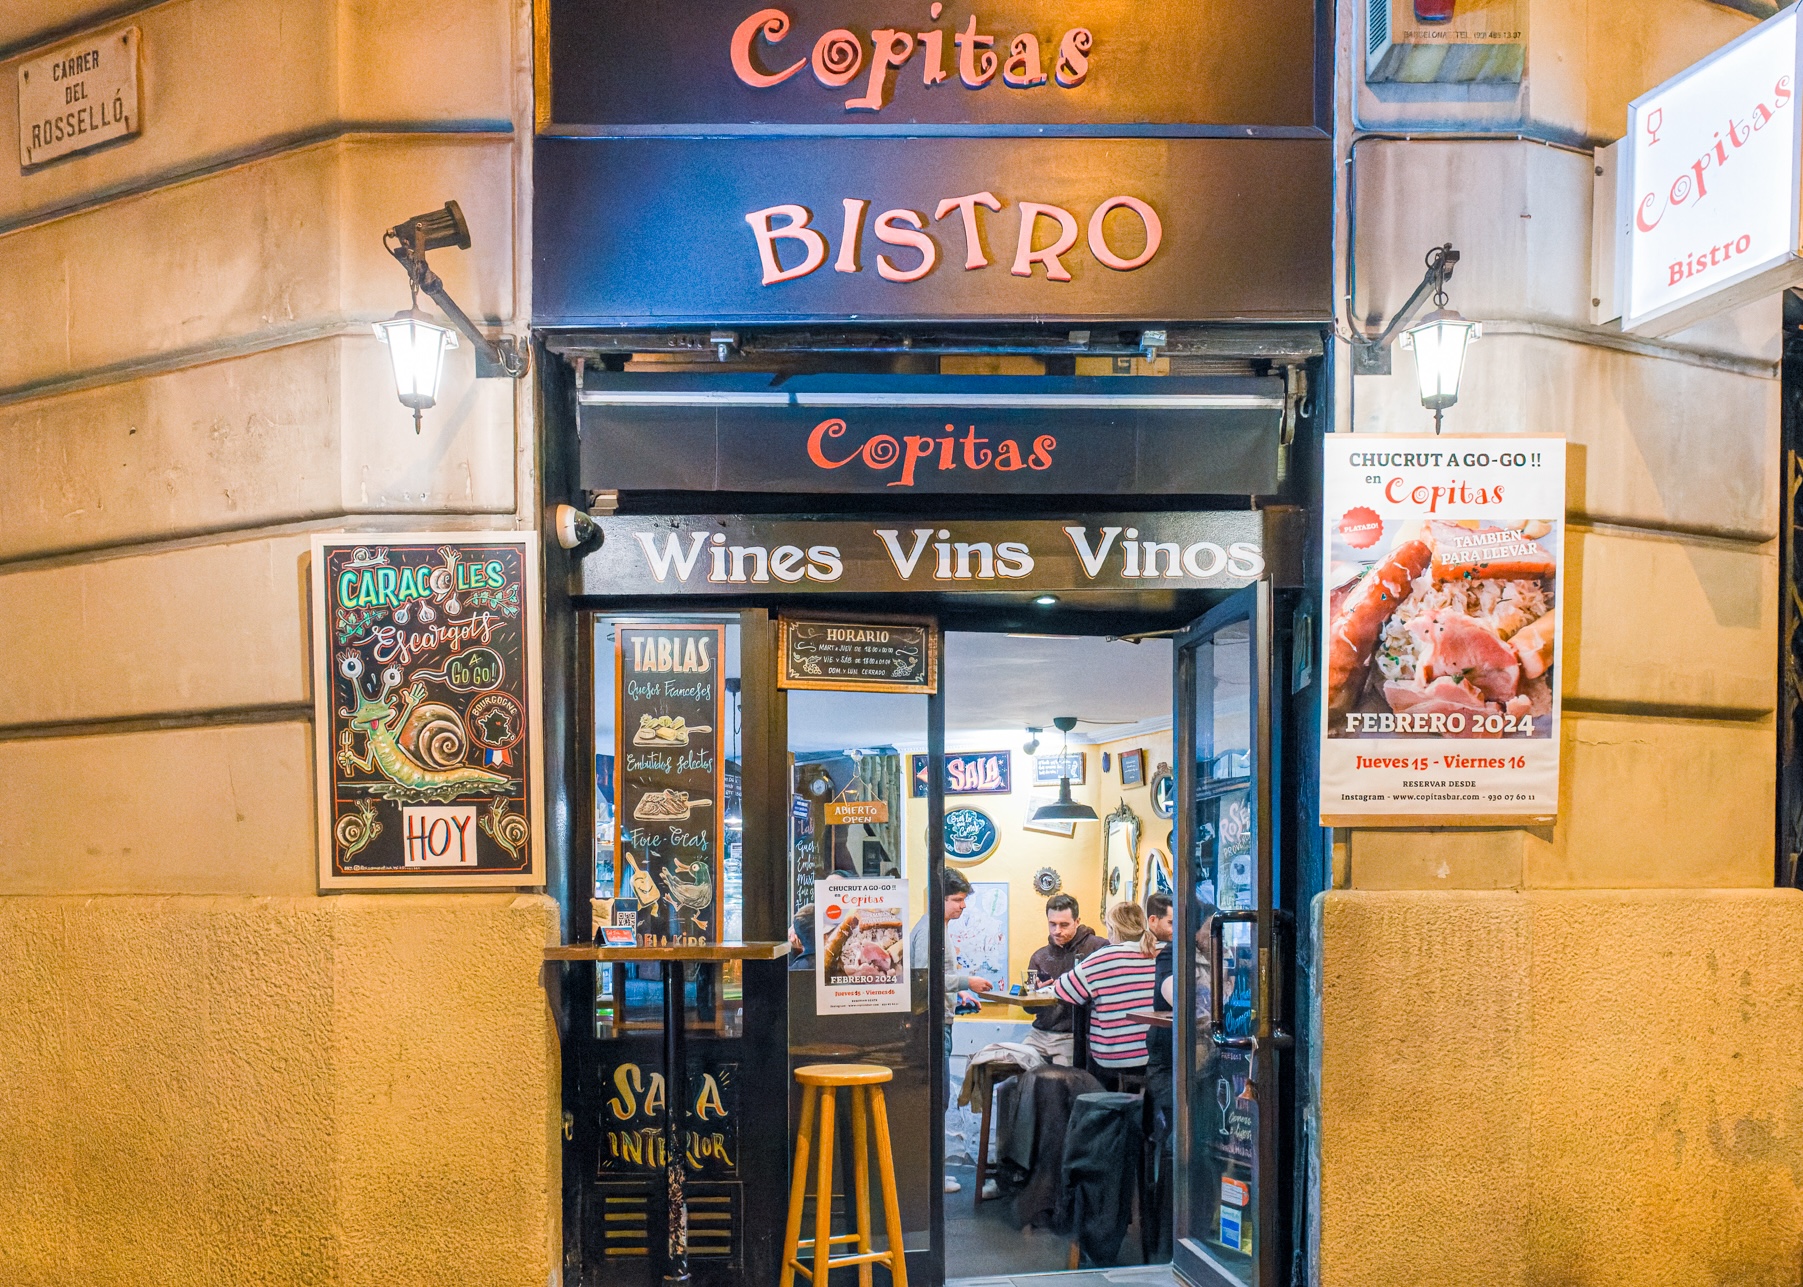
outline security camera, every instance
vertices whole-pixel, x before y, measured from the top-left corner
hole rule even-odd
[[[560,547],[566,550],[573,550],[590,540],[598,533],[599,529],[590,515],[566,503],[557,505],[555,511],[555,532]]]

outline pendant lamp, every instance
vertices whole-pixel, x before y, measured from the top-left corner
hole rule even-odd
[[[1055,802],[1038,807],[1032,815],[1035,822],[1072,821],[1098,821],[1098,815],[1094,808],[1084,803],[1074,801],[1071,790],[1071,779],[1066,771],[1061,777],[1058,797]],[[1077,717],[1055,717],[1053,723],[1064,735],[1062,756],[1068,756],[1068,734],[1076,725]],[[1061,762],[1067,765],[1067,760]]]

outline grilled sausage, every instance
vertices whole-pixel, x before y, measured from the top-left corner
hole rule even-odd
[[[1414,580],[1426,569],[1433,554],[1428,543],[1419,539],[1402,542],[1370,569],[1346,597],[1330,624],[1327,647],[1327,675],[1329,707],[1336,714],[1352,708],[1361,690],[1382,624],[1409,594]]]

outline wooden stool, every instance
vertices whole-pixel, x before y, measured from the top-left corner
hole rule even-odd
[[[796,1270],[808,1276],[814,1287],[827,1287],[830,1269],[857,1264],[860,1287],[872,1287],[872,1264],[887,1264],[894,1287],[906,1287],[905,1252],[882,1083],[892,1080],[890,1068],[865,1064],[818,1064],[796,1068],[794,1075],[803,1092],[779,1287],[793,1287]],[[836,1089],[843,1086],[851,1088],[851,1119],[854,1142],[854,1195],[857,1232],[831,1236]],[[871,1250],[867,1116],[874,1129],[889,1249],[879,1253]],[[817,1103],[819,1128],[815,1237],[799,1242]],[[832,1245],[854,1243],[857,1254],[832,1256]],[[801,1251],[812,1250],[812,1268],[801,1262]]]

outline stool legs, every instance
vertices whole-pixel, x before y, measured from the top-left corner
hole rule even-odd
[[[865,1256],[871,1252],[871,1225],[869,1209],[869,1174],[867,1108],[867,1092],[864,1087],[854,1086],[851,1091],[854,1152],[854,1189],[857,1231],[856,1251]],[[872,1264],[867,1260],[858,1263],[859,1287],[873,1287]]]
[[[829,1269],[857,1264],[859,1287],[874,1287],[873,1264],[880,1261],[890,1266],[892,1287],[907,1287],[904,1243],[885,1100],[881,1086],[850,1083],[851,1136],[853,1153],[850,1199],[855,1209],[855,1232],[832,1236],[833,1177],[836,1124],[836,1087],[804,1082],[779,1287],[795,1287],[796,1271],[809,1278],[811,1287],[828,1287]],[[872,1124],[889,1247],[883,1252],[872,1251],[869,1160]],[[812,1162],[816,1209],[812,1244],[802,1244],[800,1236]],[[833,1245],[856,1244],[852,1255],[832,1257]],[[800,1257],[804,1249],[811,1252],[811,1269]]]
[[[890,1133],[886,1113],[886,1103],[883,1089],[880,1085],[869,1087],[878,1153],[878,1166],[884,1202],[891,1274],[893,1287],[907,1287],[904,1244],[898,1197],[894,1173]],[[823,1280],[819,1287],[826,1287]]]
[[[814,1272],[811,1281],[816,1287],[827,1287],[832,1238],[831,1234],[833,1158],[834,1135],[836,1124],[836,1087],[826,1086],[820,1089],[819,1125],[820,1129],[818,1180],[816,1188],[816,1232],[813,1246]]]
[[[813,1086],[802,1085],[800,1114],[780,1281],[780,1287],[793,1287],[795,1273],[794,1260],[799,1239],[807,1184],[810,1149],[817,1091]]]

